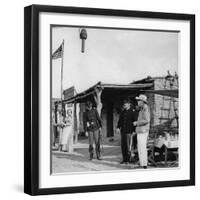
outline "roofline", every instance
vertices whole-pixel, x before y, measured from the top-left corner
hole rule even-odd
[[[139,83],[143,81],[153,81],[157,79],[166,79],[164,78],[168,77],[168,75],[166,76],[162,75],[164,76],[156,76],[154,77],[148,76],[145,78],[134,81],[131,82],[131,84],[135,83]],[[170,76],[174,77],[177,75],[171,75]]]
[[[175,97],[173,98],[178,98],[179,92],[179,90],[177,89],[163,89],[159,90],[141,90],[147,93],[151,93],[160,95],[164,96]]]
[[[141,79],[140,79],[136,81],[131,82],[131,84],[138,83],[145,81],[153,81],[157,79],[163,79],[167,76],[158,76],[154,77],[148,76],[148,77]]]
[[[72,97],[68,99],[63,100],[62,102],[69,103],[71,103],[77,100],[82,99],[95,93],[95,90],[93,90],[97,87],[99,87],[103,89],[140,89],[149,88],[153,86],[153,84],[152,83],[138,84],[109,84],[98,82],[98,83],[94,85],[86,90],[80,93],[79,93],[73,97]],[[61,101],[57,101],[56,103],[61,103]]]

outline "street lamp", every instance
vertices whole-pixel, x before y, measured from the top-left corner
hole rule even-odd
[[[81,29],[80,36],[81,41],[82,39],[82,43],[81,52],[84,53],[85,49],[85,41],[87,38],[87,33],[86,29],[82,28],[84,29]]]

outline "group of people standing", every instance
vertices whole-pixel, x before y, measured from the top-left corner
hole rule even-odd
[[[55,146],[56,140],[56,133],[60,134],[59,135],[58,140],[58,150],[63,151],[71,152],[73,148],[73,129],[72,125],[73,121],[72,116],[72,111],[71,109],[67,109],[66,112],[62,109],[56,113],[57,115],[57,123],[55,119],[55,115],[54,113],[52,118],[53,130],[52,129],[53,136],[53,146]]]
[[[117,131],[121,136],[121,143],[122,159],[121,164],[125,164],[129,163],[132,155],[132,149],[136,148],[137,143],[137,150],[139,159],[140,167],[147,168],[148,159],[147,150],[147,141],[149,132],[150,124],[150,114],[149,109],[147,103],[147,97],[144,95],[139,95],[139,97],[136,97],[137,103],[136,109],[133,108],[130,100],[128,99],[124,100],[123,109],[120,115],[117,126]],[[90,101],[87,103],[87,107],[84,118],[85,123],[85,130],[87,131],[89,140],[89,152],[90,156],[89,159],[92,160],[94,155],[94,150],[93,143],[95,143],[96,156],[98,160],[101,160],[100,142],[101,134],[101,130],[102,124],[101,119],[97,110]]]
[[[117,131],[121,137],[121,145],[122,159],[121,164],[126,164],[130,162],[132,157],[134,154],[134,150],[138,152],[139,162],[141,167],[147,168],[148,159],[147,146],[147,141],[149,132],[150,124],[150,114],[149,109],[147,103],[147,97],[144,95],[139,95],[139,97],[136,97],[137,102],[137,106],[133,107],[130,99],[124,100],[123,106],[123,110],[120,115],[117,126]],[[88,101],[86,105],[86,111],[83,118],[84,120],[84,128],[88,136],[89,142],[89,158],[91,161],[94,157],[94,148],[95,150],[97,160],[102,160],[101,153],[100,143],[101,139],[101,130],[102,124],[101,119],[99,113],[91,101]],[[53,127],[57,129],[57,131],[53,131],[53,145],[55,145],[55,132],[59,133],[58,149],[61,151],[72,151],[73,145],[73,134],[72,125],[73,121],[72,116],[72,109],[67,109],[66,113],[61,111],[58,113],[59,117],[57,115],[57,122],[55,122],[55,116],[53,116]],[[92,146],[95,142],[95,148]]]
[[[137,140],[137,149],[139,160],[140,166],[144,168],[147,168],[148,161],[147,142],[148,137],[149,133],[150,123],[150,114],[149,109],[147,103],[147,98],[145,95],[141,95],[138,97],[136,97],[137,103],[136,109],[133,109],[130,100],[125,100],[123,105],[124,109],[120,115],[117,127],[117,131],[120,132],[121,136],[121,142],[122,158],[121,164],[126,164],[130,162],[131,155],[132,151],[131,152],[132,147],[136,148],[132,142],[133,142],[134,136]]]

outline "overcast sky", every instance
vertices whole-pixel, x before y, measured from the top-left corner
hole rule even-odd
[[[170,32],[141,31],[135,30],[121,30],[99,29],[87,28],[88,39],[85,42],[85,53],[81,53],[81,41],[79,35],[79,28],[63,27],[55,27],[52,31],[52,49],[53,53],[57,49],[64,39],[65,43],[64,50],[64,57],[63,88],[65,89],[74,85],[78,93],[95,84],[99,81],[106,83],[123,83],[127,84],[135,80],[141,79],[150,76],[165,76],[168,69],[172,74],[176,71],[178,74],[178,33]],[[61,59],[52,60],[52,91],[53,97],[60,97],[60,80]]]

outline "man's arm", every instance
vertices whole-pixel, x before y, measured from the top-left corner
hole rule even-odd
[[[133,110],[132,115],[132,119],[131,117],[133,124],[133,125],[135,128],[137,123],[138,117],[138,116],[135,110],[134,112]]]
[[[150,123],[150,115],[148,107],[147,106],[145,107],[143,113],[144,111],[143,118],[144,119],[137,121],[137,126],[143,126]]]
[[[83,112],[83,122],[84,132],[87,132],[87,121],[86,116],[87,118],[87,113],[85,112]]]
[[[122,117],[123,113],[121,113],[119,117],[118,124],[117,123],[117,128],[120,129],[121,127],[122,121]]]

